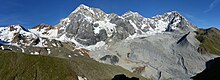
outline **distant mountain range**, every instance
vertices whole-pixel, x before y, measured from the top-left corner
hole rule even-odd
[[[169,79],[174,80],[179,80],[188,79],[205,69],[205,62],[216,57],[220,54],[220,45],[219,41],[220,37],[220,31],[216,28],[200,29],[189,22],[186,18],[176,11],[169,12],[149,18],[146,18],[136,12],[129,11],[121,16],[113,13],[108,14],[97,8],[92,8],[82,4],[71,13],[68,17],[61,20],[57,25],[53,26],[46,24],[40,24],[30,29],[26,29],[20,25],[15,25],[0,27],[0,31],[1,49],[4,51],[20,52],[28,54],[49,56],[63,58],[69,60],[77,58],[89,60],[96,60],[100,64],[102,63],[120,66],[134,73],[142,76],[148,79],[159,80]],[[98,79],[103,80],[103,78],[91,78],[98,76],[93,76],[84,72],[87,72],[83,70],[75,70],[77,76],[83,76],[90,80],[96,80]],[[84,65],[84,67],[90,67],[90,65]],[[140,80],[144,78],[139,76]],[[95,69],[95,67],[91,67],[91,69]]]

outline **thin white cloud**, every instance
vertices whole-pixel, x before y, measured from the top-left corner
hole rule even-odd
[[[190,14],[186,13],[184,13],[184,16],[187,16],[185,17],[195,22],[206,22]]]
[[[209,23],[206,23],[208,22],[195,16],[188,13],[184,13],[183,11],[183,15],[191,22],[193,23],[191,24],[195,24],[194,25],[199,27],[206,28],[210,26]]]
[[[215,0],[210,4],[208,9],[204,11],[206,13],[210,11],[214,8],[219,5],[220,1],[220,0]]]

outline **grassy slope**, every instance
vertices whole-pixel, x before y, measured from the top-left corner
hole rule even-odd
[[[202,43],[199,48],[199,52],[202,53],[210,53],[220,55],[220,31],[218,29],[214,28],[211,28],[207,29],[200,29],[196,31],[197,35],[196,38]]]
[[[111,80],[115,75],[120,74],[124,74],[129,77],[139,77],[140,79],[141,80],[145,80],[144,78],[140,76],[130,72],[126,70],[121,67],[113,65],[103,64],[101,64],[95,61],[87,59],[75,58],[74,58],[71,63],[73,67],[74,70],[76,71],[77,75],[85,76],[91,80]]]
[[[45,56],[36,56],[19,53],[0,51],[0,80],[77,80],[77,75],[81,76],[85,76],[90,80],[110,80],[116,75],[121,73],[125,74],[130,77],[134,76],[140,78],[140,80],[145,80],[144,78],[138,75],[132,73],[120,67],[112,65],[102,64],[90,59],[86,58],[78,58],[70,59],[72,60],[58,58]]]
[[[1,51],[0,54],[0,80],[77,80],[77,76],[73,70],[72,71],[70,67],[68,64],[67,60],[50,57],[40,56],[34,56],[28,55],[26,54]]]

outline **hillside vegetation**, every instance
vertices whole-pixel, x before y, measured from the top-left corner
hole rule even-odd
[[[118,66],[110,65],[99,63],[95,61],[88,58],[81,58],[83,57],[77,58],[77,57],[73,59],[64,59],[46,56],[37,56],[20,53],[17,53],[5,51],[0,51],[0,80],[78,80],[78,76],[82,76],[85,77],[90,80],[111,80],[115,75],[120,74],[124,74],[130,77],[137,77],[141,79],[139,80],[145,80],[144,78],[138,75],[132,73]]]
[[[203,54],[206,53],[210,53],[218,55],[220,55],[220,31],[216,28],[211,28],[207,29],[199,29],[196,31],[197,35],[196,37],[201,43],[200,47],[198,49],[199,52]]]
[[[77,76],[73,69],[71,69],[69,65],[67,60],[63,59],[56,58],[43,56],[34,56],[21,53],[8,52],[4,51],[0,51],[0,80],[78,80],[77,77]]]

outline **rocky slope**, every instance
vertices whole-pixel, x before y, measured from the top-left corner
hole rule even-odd
[[[197,73],[201,72],[205,67],[205,62],[217,56],[216,55],[208,54],[200,54],[197,50],[201,51],[201,42],[200,38],[196,37],[202,33],[196,32],[198,28],[193,25],[183,16],[179,13],[175,11],[169,12],[149,18],[145,18],[136,12],[128,11],[124,15],[120,16],[114,13],[108,14],[97,8],[91,8],[82,4],[71,13],[68,17],[63,19],[57,25],[53,26],[45,24],[41,24],[31,29],[26,30],[22,26],[18,25],[14,25],[6,27],[0,28],[1,49],[4,50],[16,51],[37,55],[46,55],[58,57],[63,58],[68,58],[73,59],[76,57],[88,57],[100,62],[114,65],[118,65],[130,71],[155,80],[165,80],[163,79],[179,80],[188,79]],[[205,52],[209,53],[208,51]]]
[[[151,36],[143,37],[132,39],[122,41],[118,42],[113,45],[104,47],[90,52],[91,56],[92,57],[99,61],[111,64],[119,65],[133,72],[137,72],[138,73],[143,75],[141,76],[149,77],[155,80],[157,79],[161,80],[168,79],[182,80],[183,79],[190,79],[190,77],[196,74],[201,71],[205,68],[205,62],[211,58],[209,54],[203,55],[197,52],[197,48],[199,44],[199,40],[198,42],[194,37],[195,34],[191,33],[187,34],[188,35],[183,34],[181,35],[169,33],[165,33],[163,34],[158,34]],[[108,55],[112,56],[110,57],[106,56]]]

